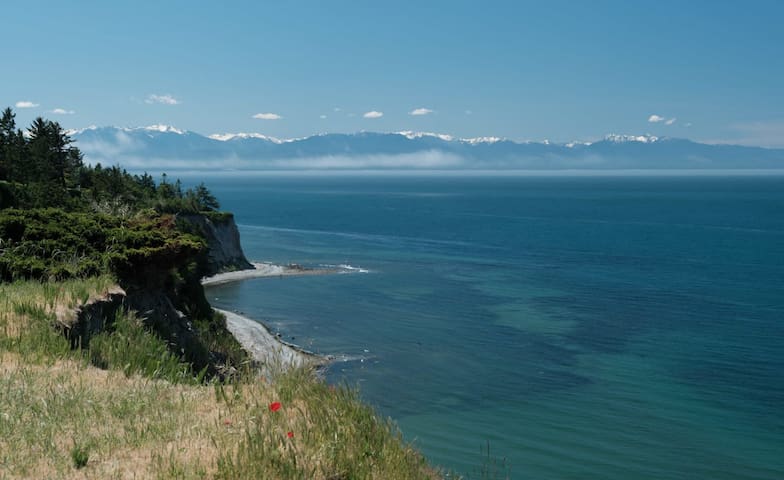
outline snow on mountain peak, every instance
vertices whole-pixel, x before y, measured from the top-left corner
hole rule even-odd
[[[496,143],[505,139],[498,137],[487,136],[470,138],[457,138],[451,135],[428,132],[401,131],[395,133],[402,135],[411,140],[427,137],[437,138],[443,141],[450,142],[455,140],[472,145],[487,143]]]
[[[95,125],[90,125],[90,126],[80,129],[69,129],[65,130],[66,135],[71,136],[77,135],[82,133],[86,131],[93,131],[98,129],[99,128]]]
[[[643,135],[628,135],[610,134],[605,136],[605,140],[615,143],[635,142],[644,143],[653,143],[659,140],[659,137],[647,134]]]
[[[286,141],[277,138],[268,136],[258,133],[242,133],[232,133],[216,134],[208,135],[210,139],[221,141],[228,141],[236,139],[248,139],[252,138],[259,139],[272,142],[278,144],[284,143]]]
[[[488,143],[492,144],[504,140],[504,139],[500,137],[484,136],[483,137],[465,138],[459,139],[463,142],[473,145]]]
[[[160,124],[151,125],[146,127],[140,127],[139,129],[147,131],[156,131],[162,133],[173,133],[182,135],[186,132],[176,128],[172,126]]]
[[[396,134],[402,135],[411,140],[419,138],[428,137],[432,137],[437,138],[444,141],[450,141],[454,140],[454,137],[450,135],[427,132],[401,131]]]

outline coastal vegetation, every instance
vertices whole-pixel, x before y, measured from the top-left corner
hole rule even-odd
[[[57,282],[22,281],[0,284],[0,463],[0,478],[316,478],[439,478],[419,453],[404,443],[394,425],[377,417],[352,388],[330,386],[316,378],[309,369],[279,370],[267,379],[237,378],[227,382],[202,382],[188,364],[170,354],[164,341],[147,329],[133,313],[124,313],[116,320],[114,333],[95,336],[87,349],[72,349],[68,340],[54,328],[57,311],[99,297],[113,284],[113,278],[107,276]]]
[[[128,295],[126,303],[138,310],[151,310],[141,320],[144,326],[162,338],[175,356],[181,357],[197,372],[204,371],[208,379],[238,370],[248,358],[225,327],[225,320],[209,306],[199,281],[208,271],[207,245],[205,239],[183,216],[203,213],[217,216],[218,201],[203,184],[184,190],[179,180],[172,182],[164,175],[158,183],[149,174],[132,175],[119,167],[88,166],[82,160],[82,155],[58,123],[39,118],[24,132],[16,128],[15,115],[7,108],[0,117],[0,220],[0,281],[28,280],[58,281],[110,275]],[[115,328],[111,319],[107,324],[107,332]]]
[[[309,369],[282,369],[268,364],[260,377],[249,357],[226,328],[225,319],[208,305],[200,280],[208,270],[208,243],[197,225],[185,218],[199,214],[214,222],[228,221],[232,215],[218,212],[219,203],[203,184],[188,190],[164,177],[158,183],[149,175],[131,175],[119,167],[87,166],[59,124],[38,118],[26,132],[16,129],[13,111],[5,109],[0,120],[0,467],[0,478],[310,478],[333,479],[368,478],[439,478],[418,452],[404,442],[394,424],[380,418],[360,400],[354,388],[328,386]]]

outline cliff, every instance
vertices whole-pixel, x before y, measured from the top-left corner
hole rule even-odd
[[[182,214],[178,218],[178,222],[184,229],[188,230],[206,240],[208,249],[205,277],[228,271],[249,269],[253,268],[244,255],[240,243],[240,235],[233,214],[222,212],[220,213]]]
[[[0,212],[0,279],[24,278],[58,280],[73,278],[87,278],[102,274],[110,275],[118,285],[116,291],[83,307],[72,322],[59,321],[73,347],[88,347],[95,336],[105,332],[111,336],[116,331],[115,318],[118,312],[134,311],[146,329],[164,341],[170,352],[199,372],[204,371],[211,378],[246,362],[247,356],[226,327],[225,318],[213,311],[205,296],[200,280],[211,272],[248,267],[240,246],[237,228],[230,214],[187,215],[188,219],[182,219],[177,215],[141,211],[129,219],[92,213],[72,212],[51,208],[22,210],[7,209]],[[87,299],[80,298],[78,303],[85,304]]]
[[[136,311],[141,324],[164,340],[170,351],[176,353],[196,371],[204,370],[208,377],[223,376],[230,372],[233,365],[239,364],[244,357],[237,357],[235,352],[227,352],[225,342],[221,345],[215,342],[215,333],[222,333],[228,337],[224,319],[220,316],[211,318],[208,325],[202,324],[201,329],[194,324],[194,320],[177,308],[173,300],[182,301],[179,297],[172,298],[163,291],[148,289],[144,290],[134,289],[127,292],[118,286],[113,286],[107,292],[72,309],[62,309],[58,312],[56,325],[69,340],[72,348],[89,349],[91,339],[103,332],[112,332],[115,328],[115,319],[124,311]],[[209,332],[201,331],[206,328]]]

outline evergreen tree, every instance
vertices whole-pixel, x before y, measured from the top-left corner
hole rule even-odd
[[[117,165],[106,169],[99,163],[92,167],[84,165],[82,154],[59,124],[39,117],[34,120],[25,134],[16,127],[15,114],[9,107],[0,114],[0,209],[11,206],[24,208],[43,207],[56,207],[71,211],[77,210],[86,211],[91,210],[105,212],[114,209],[131,212],[147,208],[169,213],[211,211],[219,209],[219,203],[203,183],[197,187],[184,190],[181,181],[170,182],[164,173],[159,184],[146,172],[142,175],[132,175]]]
[[[205,211],[211,211],[218,210],[220,207],[219,203],[217,199],[202,182],[195,188],[194,195],[200,210]]]
[[[3,112],[0,118],[0,180],[13,180],[13,171],[14,163],[18,161],[21,152],[18,151],[19,144],[15,120],[15,115],[10,108],[6,108]]]
[[[28,130],[29,139],[27,143],[27,174],[31,176],[35,203],[42,206],[47,205],[65,205],[69,198],[68,189],[76,186],[79,180],[78,171],[82,164],[81,154],[77,149],[70,146],[71,140],[57,122],[48,121],[38,117],[33,123]]]

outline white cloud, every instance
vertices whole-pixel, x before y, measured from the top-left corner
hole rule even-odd
[[[153,94],[149,94],[145,100],[145,103],[150,104],[176,105],[177,105],[181,102],[169,94],[159,95]]]
[[[278,120],[282,118],[279,114],[266,112],[268,113],[258,113],[253,115],[252,118],[256,119],[267,120]]]
[[[465,110],[465,114],[468,115],[472,115],[473,111],[472,113],[472,110]]]
[[[17,101],[15,105],[16,108],[34,108],[40,106],[38,105],[40,104],[29,101]]]
[[[322,119],[326,119],[327,117],[327,115],[323,115],[323,114],[318,118]]]
[[[379,118],[383,116],[383,112],[375,111],[370,111],[363,114],[363,118],[374,119]]]
[[[75,110],[68,110],[60,108],[56,108],[52,110],[51,109],[50,113],[60,115],[71,115],[75,114]]]
[[[432,109],[424,108],[417,108],[408,113],[410,114],[408,115],[416,116],[420,116],[427,115],[434,112]]]
[[[664,124],[669,126],[674,124],[677,120],[678,119],[674,117],[669,119],[665,117],[655,114],[653,114],[649,116],[648,121],[650,123],[659,123],[663,122]]]
[[[341,110],[341,108],[340,107],[336,107],[332,110],[334,110],[334,112],[340,112]]]

